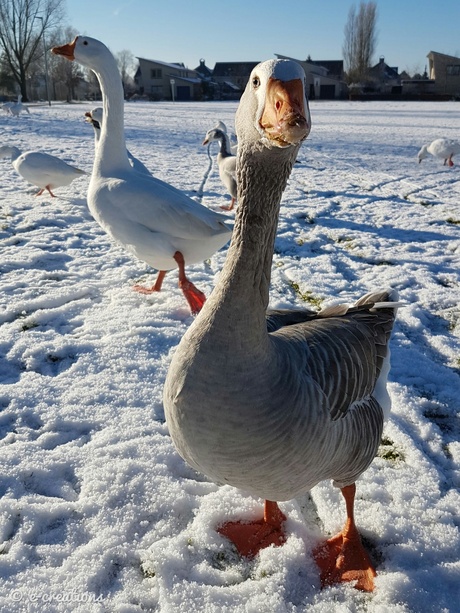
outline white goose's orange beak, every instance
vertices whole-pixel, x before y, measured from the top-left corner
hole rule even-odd
[[[57,47],[53,47],[51,51],[56,55],[60,55],[71,61],[75,60],[74,52],[76,43],[78,36],[76,36],[73,42]]]
[[[295,79],[286,81],[270,78],[267,87],[265,107],[260,121],[260,125],[268,139],[281,148],[298,144],[306,138],[311,130],[307,119],[309,115],[305,100],[302,79]]]

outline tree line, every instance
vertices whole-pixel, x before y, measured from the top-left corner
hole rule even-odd
[[[64,62],[49,52],[52,47],[73,39],[78,33],[70,26],[61,26],[65,18],[65,0],[0,0],[0,92],[8,93],[19,92],[24,103],[30,99],[34,84],[45,77],[49,98],[57,99],[56,84],[64,84],[68,101],[75,98],[75,89],[82,79],[93,84],[94,90],[98,91],[97,81],[92,73],[83,69],[73,62]],[[132,79],[130,74],[134,66],[134,59],[130,51],[124,50],[115,54],[123,81],[126,85]]]
[[[52,47],[73,39],[77,33],[71,26],[62,27],[65,15],[65,0],[0,0],[0,91],[13,93],[19,89],[23,102],[28,101],[32,82],[45,75],[48,99],[57,99],[56,84],[65,84],[67,100],[75,98],[76,87],[82,79],[94,84],[94,90],[98,88],[94,76],[90,71],[86,71],[73,62],[63,62],[48,52]],[[343,56],[345,65],[346,79],[349,84],[365,81],[375,51],[377,34],[376,33],[377,9],[376,2],[361,2],[357,10],[354,4],[350,9],[344,32]],[[118,62],[122,79],[125,84],[130,80],[130,71],[134,66],[134,59],[130,51],[124,50],[114,55]]]

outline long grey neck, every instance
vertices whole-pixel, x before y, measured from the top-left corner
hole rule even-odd
[[[131,167],[127,156],[124,132],[124,93],[116,61],[112,58],[103,69],[99,70],[97,74],[103,93],[103,115],[104,119],[102,123],[100,137],[95,156],[94,167],[94,173],[104,176],[112,176],[118,171],[123,172]]]
[[[238,206],[231,245],[216,287],[199,315],[200,326],[211,326],[230,338],[244,351],[248,351],[255,347],[265,347],[267,343],[266,323],[265,316],[269,298],[269,289],[273,251],[278,221],[280,201],[293,165],[298,148],[268,150],[261,145],[259,153],[244,145],[239,148],[237,167],[238,195]]]

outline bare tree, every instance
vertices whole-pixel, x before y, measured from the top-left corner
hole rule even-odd
[[[24,101],[28,100],[26,87],[28,70],[35,57],[40,53],[40,42],[44,34],[56,27],[63,17],[64,9],[64,0],[0,0],[0,50],[3,54],[7,65],[11,71],[13,78],[19,86],[22,97]]]
[[[60,99],[66,98],[67,102],[70,102],[77,97],[76,92],[77,87],[84,77],[80,65],[75,62],[70,62],[65,60],[60,56],[49,53],[48,56],[51,78],[53,83],[53,99]],[[63,44],[63,41],[72,41],[78,33],[73,27],[68,26],[64,28],[60,28],[53,32],[49,40],[50,48],[59,45]]]
[[[127,87],[131,84],[133,80],[131,74],[130,74],[134,69],[135,60],[133,55],[130,51],[126,49],[116,53],[115,57],[120,73],[123,85],[123,87],[126,97]]]
[[[376,2],[361,2],[357,12],[355,5],[351,6],[344,32],[345,36],[343,47],[343,54],[348,83],[356,83],[365,81],[369,70],[376,46],[377,36],[376,32],[377,6]]]

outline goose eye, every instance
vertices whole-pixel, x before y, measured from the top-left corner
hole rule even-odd
[[[88,45],[88,41],[84,41],[83,44],[84,45]]]
[[[258,88],[260,84],[260,79],[258,77],[254,77],[252,80],[252,84],[254,88]]]

